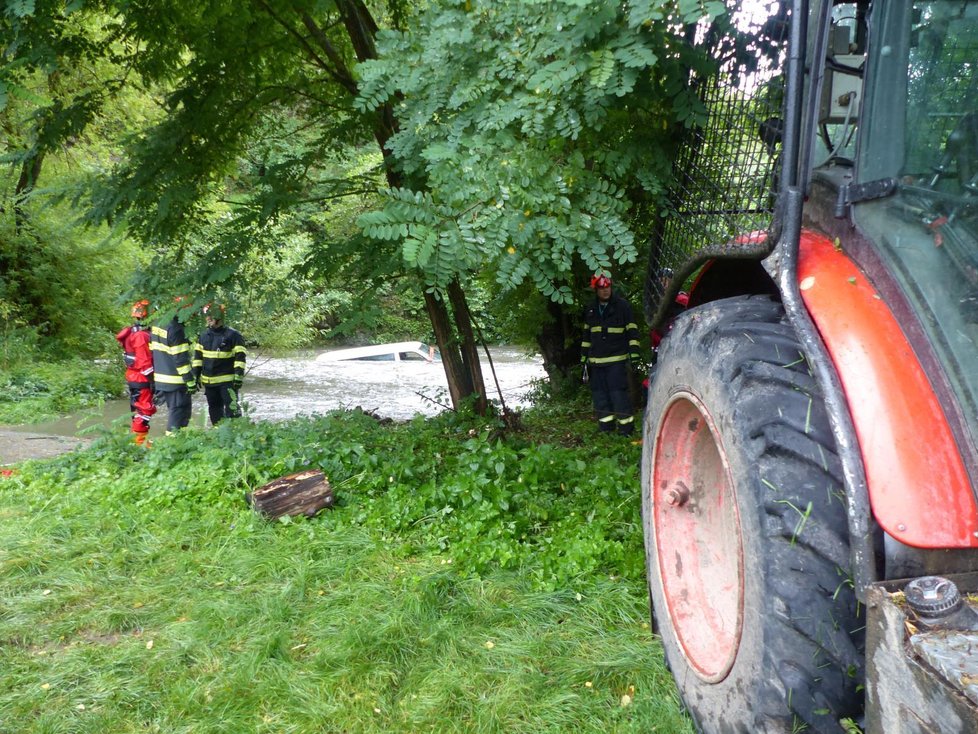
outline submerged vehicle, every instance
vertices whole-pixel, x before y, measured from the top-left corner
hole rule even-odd
[[[915,732],[978,732],[978,620],[968,595],[978,592],[978,113],[978,0],[887,0],[848,2],[790,0],[713,57],[726,60],[717,73],[691,79],[708,114],[706,122],[689,130],[676,165],[680,183],[652,244],[644,307],[651,326],[660,327],[678,290],[689,291],[689,304],[660,346],[644,420],[642,494],[647,566],[654,624],[684,703],[701,732]],[[666,267],[676,274],[666,285],[658,275]]]
[[[429,346],[422,342],[401,342],[342,349],[325,352],[317,356],[317,361],[324,361],[328,362],[354,360],[363,361],[392,362],[440,362],[440,356],[435,348]]]

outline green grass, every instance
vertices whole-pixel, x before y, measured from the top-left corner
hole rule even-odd
[[[498,427],[452,416],[401,426],[383,426],[363,415],[339,414],[316,421],[276,426],[229,422],[214,430],[188,430],[143,452],[121,435],[105,436],[84,452],[45,463],[30,463],[0,485],[0,733],[421,732],[691,732],[649,626],[637,518],[637,446],[603,437],[578,445],[540,444],[532,433],[498,438]],[[270,522],[257,518],[241,499],[244,491],[302,466],[319,466],[331,476],[340,506],[310,521]]]
[[[87,360],[75,359],[57,363],[41,362],[0,369],[0,424],[27,424],[41,422],[64,414],[99,405],[107,399],[121,396],[125,387],[124,372],[121,359],[95,363]]]

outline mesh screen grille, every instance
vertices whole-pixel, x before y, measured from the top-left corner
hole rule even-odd
[[[733,17],[739,31],[710,45],[710,56],[727,60],[714,75],[691,80],[708,114],[705,125],[686,131],[674,168],[675,186],[670,192],[668,209],[652,232],[644,301],[645,317],[651,323],[657,323],[667,310],[662,301],[669,290],[670,275],[685,277],[691,268],[708,257],[727,256],[762,258],[771,250],[765,234],[771,222],[775,198],[784,86],[782,72],[787,25],[784,9],[774,6],[769,17]]]

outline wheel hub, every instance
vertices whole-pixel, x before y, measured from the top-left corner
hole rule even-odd
[[[735,486],[715,426],[703,404],[693,395],[684,393],[674,397],[665,411],[656,436],[651,489],[658,569],[671,622],[683,653],[692,668],[706,682],[718,682],[728,674],[736,658],[743,627],[744,573],[743,549]]]

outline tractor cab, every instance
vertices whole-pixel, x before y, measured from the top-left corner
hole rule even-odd
[[[978,63],[978,2],[967,0],[916,2],[900,0],[875,4],[868,25],[874,29],[866,62],[863,100],[852,176],[838,188],[836,214],[848,217],[873,245],[912,314],[911,324],[920,331],[910,341],[935,362],[955,399],[944,401],[958,424],[960,445],[973,447],[978,439]],[[832,168],[815,170],[815,183]]]

